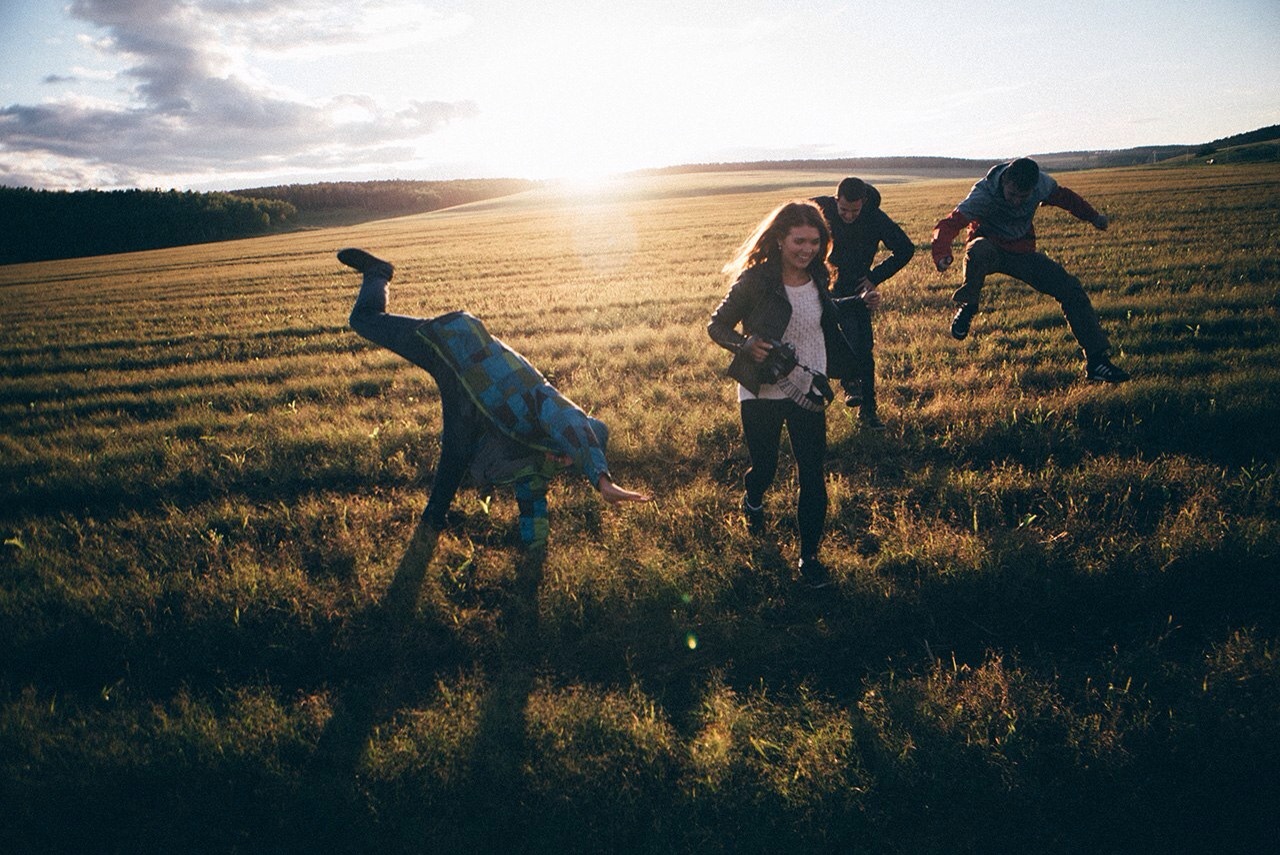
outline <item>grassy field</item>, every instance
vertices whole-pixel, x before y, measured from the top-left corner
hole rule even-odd
[[[1280,433],[1280,167],[1103,171],[1060,176],[1114,220],[1105,234],[1051,208],[1037,218],[1042,247],[1082,278],[1133,382],[1092,387],[1056,304],[1014,281],[995,277],[968,341],[946,335],[957,273],[937,274],[928,262],[929,230],[966,192],[971,180],[880,181],[886,209],[918,243],[917,259],[888,284],[876,332],[885,434],[863,433],[841,403],[829,411],[830,588],[813,592],[792,581],[794,472],[787,455],[767,507],[773,532],[754,540],[736,513],[745,461],[732,383],[704,325],[728,284],[718,270],[761,216],[783,199],[831,191],[840,175],[781,172],[653,177],[594,188],[550,189],[427,215],[281,237],[0,269],[0,535],[0,848],[8,852],[348,851],[935,852],[1256,852],[1280,825],[1280,511],[1276,480]],[[652,505],[607,508],[579,478],[552,487],[552,544],[544,563],[521,557],[510,494],[460,493],[457,525],[427,549],[405,552],[438,456],[439,403],[429,376],[353,335],[345,325],[358,280],[332,256],[342,246],[361,245],[396,262],[392,311],[421,315],[468,307],[611,430],[610,465],[618,483],[655,494]]]

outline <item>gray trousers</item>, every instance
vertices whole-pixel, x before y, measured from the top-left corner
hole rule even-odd
[[[997,273],[1008,275],[1057,300],[1075,337],[1089,358],[1099,358],[1110,350],[1109,339],[1101,327],[1096,313],[1078,278],[1071,275],[1058,263],[1041,252],[1011,253],[1002,249],[991,239],[979,237],[966,244],[964,256],[964,285],[953,293],[953,300],[958,303],[978,303],[986,275]]]
[[[438,386],[442,405],[441,452],[428,502],[423,514],[424,520],[438,528],[443,527],[445,516],[475,454],[479,439],[484,429],[483,419],[454,374],[427,343],[415,333],[431,319],[386,313],[389,285],[385,278],[366,272],[349,322],[352,329],[366,339],[396,353],[431,374]]]

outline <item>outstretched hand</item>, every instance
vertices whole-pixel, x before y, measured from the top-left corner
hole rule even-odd
[[[935,260],[935,265],[938,272],[945,272],[951,265],[953,261],[953,257],[951,255],[947,255]]]
[[[601,497],[611,504],[617,504],[621,502],[647,502],[652,500],[650,496],[622,488],[610,481],[607,476],[601,476],[598,486]]]

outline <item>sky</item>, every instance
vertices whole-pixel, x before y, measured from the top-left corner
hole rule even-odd
[[[0,0],[0,185],[58,189],[170,188],[207,190],[344,180],[506,177],[585,179],[613,172],[677,164],[772,159],[928,155],[1000,160],[1024,154],[1200,143],[1280,122],[1280,3],[1275,0],[979,0],[950,4],[897,0],[643,0],[617,3],[570,0]]]

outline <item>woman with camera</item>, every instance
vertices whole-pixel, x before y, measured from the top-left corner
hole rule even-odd
[[[800,541],[799,574],[816,588],[829,583],[829,573],[817,555],[824,531],[827,503],[824,466],[826,447],[825,406],[833,397],[826,376],[846,377],[855,364],[853,353],[838,324],[838,314],[827,289],[832,278],[827,259],[831,245],[830,232],[820,209],[809,201],[793,201],[770,213],[723,271],[736,278],[707,327],[712,340],[735,354],[726,373],[737,381],[744,437],[750,460],[742,506],[749,528],[756,534],[764,528],[763,496],[775,477],[782,428],[785,424],[798,471],[797,521]]]

